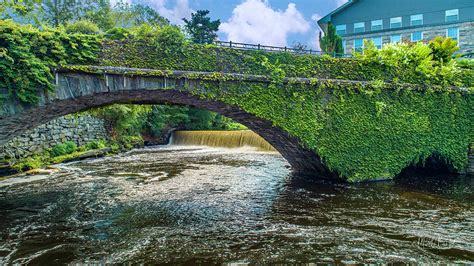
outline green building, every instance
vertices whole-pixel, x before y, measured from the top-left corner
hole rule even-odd
[[[337,33],[342,37],[345,53],[350,53],[354,50],[363,49],[363,39],[373,40],[374,44],[380,48],[387,43],[428,41],[437,36],[446,36],[458,41],[461,53],[474,53],[474,0],[350,0],[318,21],[321,28],[326,32],[328,23],[335,25]]]

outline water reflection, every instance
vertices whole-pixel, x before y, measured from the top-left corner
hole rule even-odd
[[[445,176],[441,178],[405,179],[391,182],[351,185],[312,181],[300,176],[291,176],[286,163],[277,153],[266,153],[245,149],[226,149],[176,146],[136,150],[120,156],[61,165],[62,170],[46,179],[0,188],[0,257],[7,263],[39,263],[58,264],[74,262],[144,263],[197,264],[240,262],[253,263],[341,262],[346,263],[409,262],[474,262],[474,200],[474,178],[458,178]]]

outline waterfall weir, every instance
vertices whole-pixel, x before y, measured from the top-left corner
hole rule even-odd
[[[199,146],[222,147],[226,148],[253,147],[261,151],[276,151],[270,144],[257,134],[250,130],[228,131],[223,131],[204,130],[200,131],[174,131],[171,140],[171,144],[178,145],[195,145]]]

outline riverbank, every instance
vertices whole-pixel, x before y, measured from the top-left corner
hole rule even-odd
[[[19,161],[11,163],[7,162],[3,162],[0,166],[0,181],[3,180],[14,177],[19,174],[25,173],[34,175],[39,174],[49,174],[43,171],[50,169],[51,165],[56,164],[82,160],[92,158],[98,158],[110,155],[117,154],[112,152],[112,148],[108,147],[104,147],[106,148],[95,149],[75,152],[70,154],[49,158],[42,157],[40,156],[36,156],[29,158],[20,159]]]
[[[0,162],[0,180],[8,179],[22,173],[35,173],[56,164],[83,160],[91,158],[97,158],[114,155],[144,146],[143,141],[136,139],[132,142],[105,141],[105,140],[90,142],[85,145],[77,147],[73,142],[68,142],[57,144],[53,148],[31,156],[17,159],[15,158],[8,159]]]

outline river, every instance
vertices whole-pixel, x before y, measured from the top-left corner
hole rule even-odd
[[[452,262],[465,263],[474,262],[474,178],[466,176],[413,177],[389,182],[357,184],[333,184],[291,174],[288,163],[277,153],[245,147],[231,149],[215,147],[171,145],[133,150],[116,156],[57,165],[61,169],[47,176],[24,176],[0,182],[0,263],[48,264],[85,263],[209,264],[300,263],[363,263],[392,262],[415,263]]]

